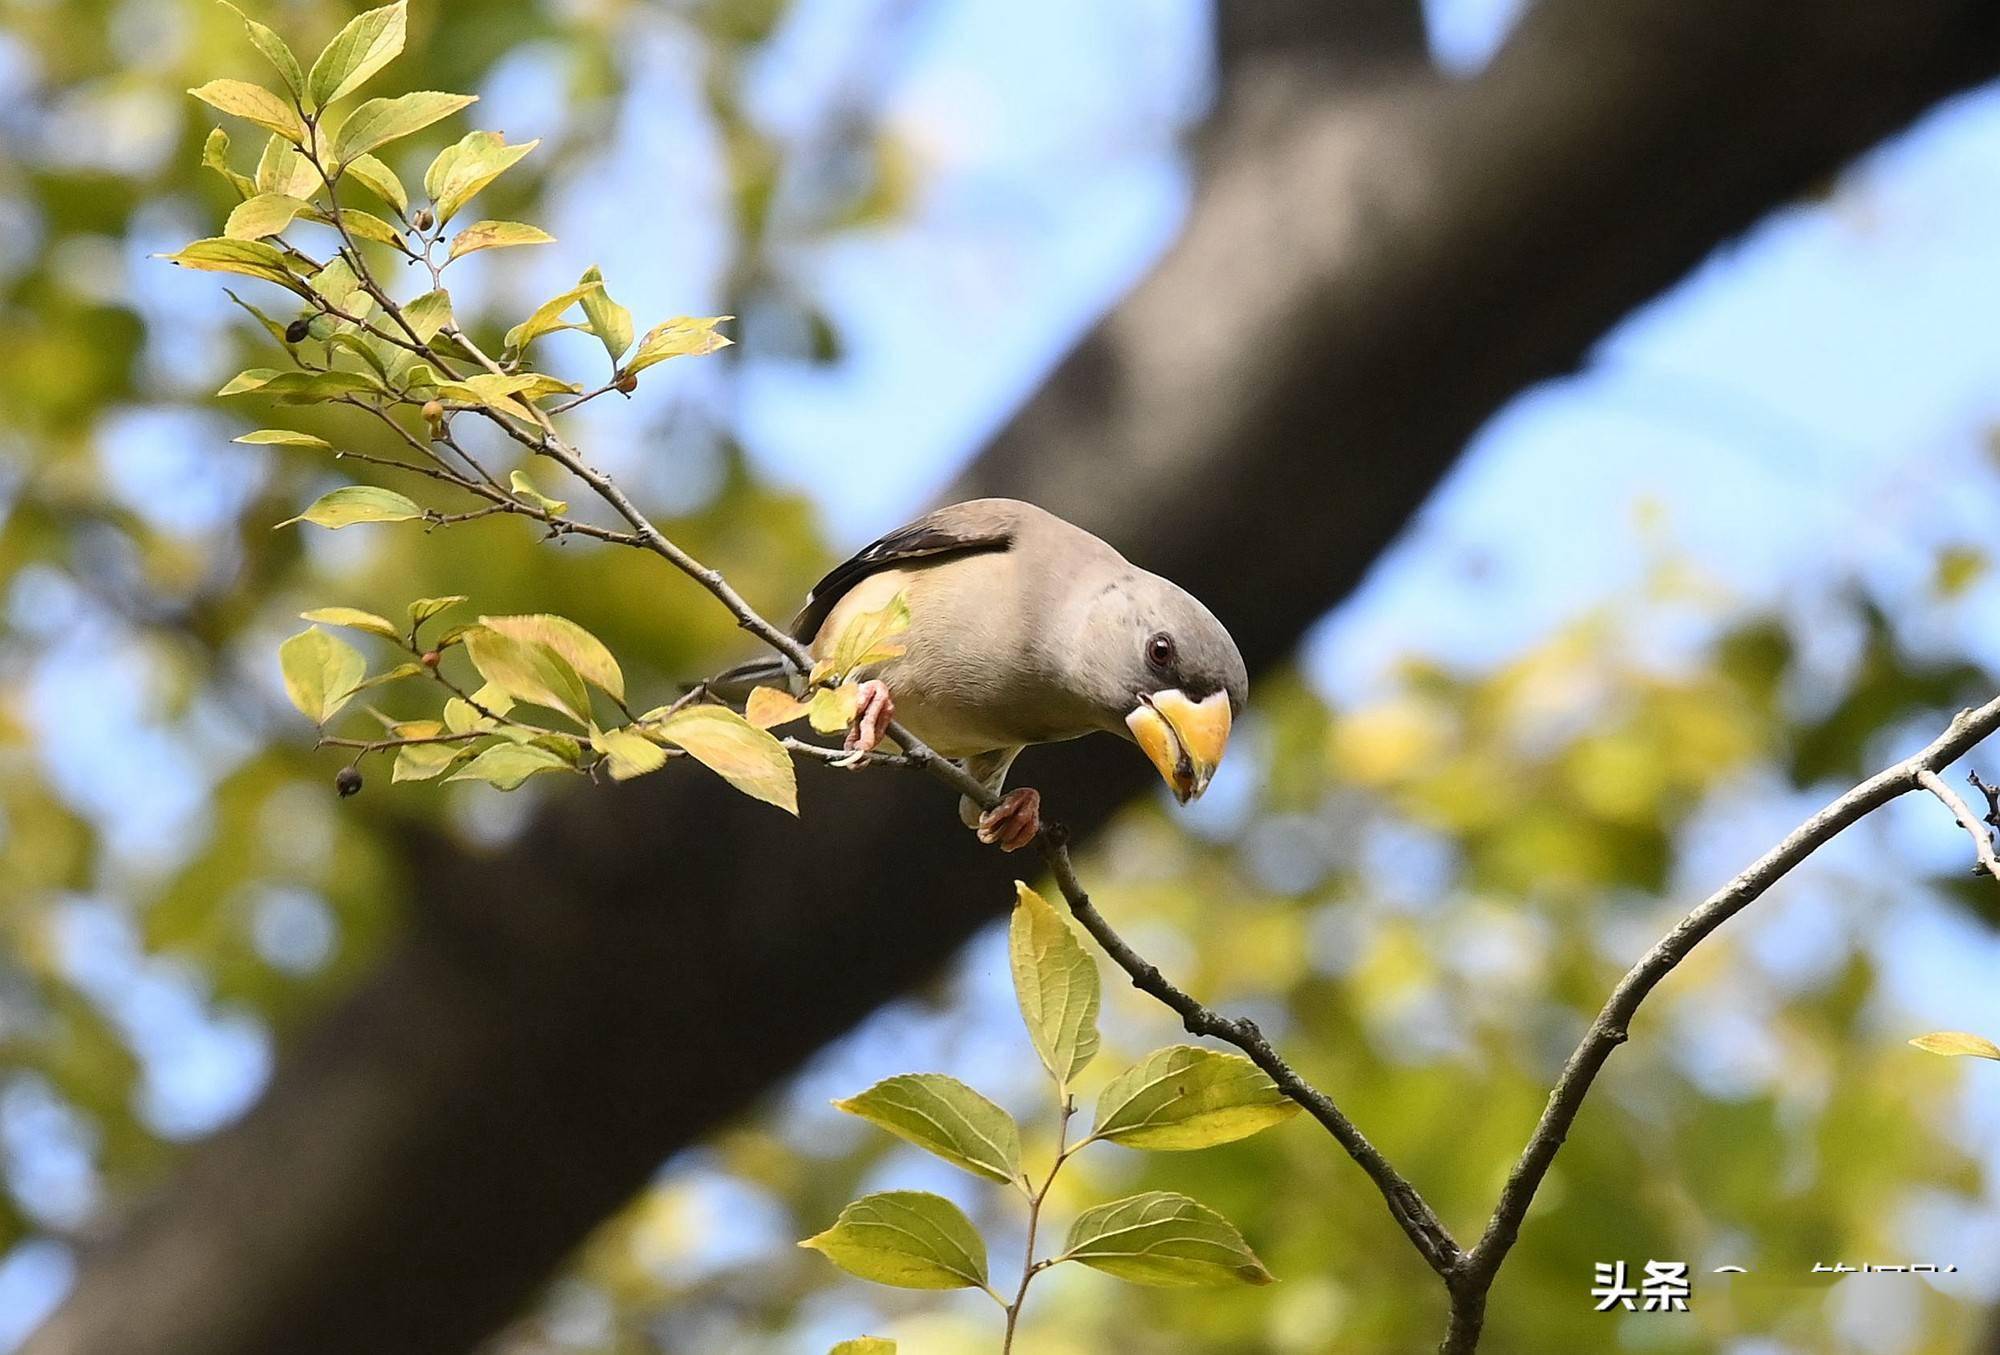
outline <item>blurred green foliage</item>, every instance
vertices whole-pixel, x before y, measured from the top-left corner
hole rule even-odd
[[[417,819],[478,843],[519,828],[521,811],[478,785],[337,799],[279,685],[274,650],[300,609],[334,599],[393,615],[411,596],[471,594],[487,612],[564,611],[612,646],[636,691],[660,695],[734,646],[730,618],[637,552],[543,543],[523,522],[476,523],[467,536],[377,532],[359,549],[269,530],[328,484],[298,449],[228,444],[278,413],[253,399],[219,412],[209,393],[269,342],[195,280],[144,258],[208,231],[233,198],[198,162],[210,121],[181,91],[216,75],[267,78],[233,14],[206,0],[7,0],[0,26],[15,105],[0,135],[0,579],[7,590],[0,675],[0,1246],[69,1236],[170,1169],[182,1142],[233,1109],[211,1072],[179,1066],[164,1029],[249,1029],[280,1047],[374,960],[410,901],[397,830]],[[1857,642],[1829,664],[1800,623],[1702,599],[1708,638],[1672,663],[1638,658],[1634,637],[1690,605],[1670,579],[1610,615],[1589,618],[1491,671],[1456,673],[1413,659],[1376,701],[1332,710],[1295,675],[1261,682],[1238,756],[1257,764],[1248,802],[1200,824],[1139,805],[1081,863],[1104,910],[1187,989],[1257,1019],[1466,1234],[1477,1230],[1572,1041],[1627,963],[1687,907],[1835,788],[1980,697],[1991,679],[1859,590],[1822,599]],[[1973,1259],[1912,1253],[1911,1211],[1977,1212],[1988,1189],[1955,1127],[1960,1079],[1989,1070],[1916,1054],[1880,982],[1877,916],[1917,898],[2000,919],[1989,882],[1926,864],[1869,824],[1862,854],[1829,853],[1687,963],[1647,1009],[1586,1109],[1495,1292],[1490,1349],[1709,1351],[1756,1333],[1798,1352],[1853,1350],[1854,1285],[1897,1286],[1899,1321],[1870,1351],[1954,1351],[1985,1319],[1976,1292],[1908,1277],[1825,1282],[1812,1263]],[[796,1092],[665,1170],[494,1348],[511,1353],[791,1352],[867,1329],[928,1355],[992,1350],[991,1315],[964,1298],[869,1295],[790,1243],[828,1226],[854,1195],[911,1180],[915,1151],[854,1131]],[[621,50],[636,26],[665,25],[700,54],[699,116],[727,188],[709,209],[726,247],[702,309],[743,314],[787,306],[822,358],[839,340],[786,277],[786,248],[800,230],[843,230],[895,211],[905,171],[889,146],[771,136],[744,99],[745,70],[787,15],[783,0],[721,0],[664,7],[602,1],[552,5],[419,4],[393,88],[483,89],[509,59],[528,59],[560,89],[563,125],[505,129],[544,145],[489,191],[491,214],[530,217],[537,197],[575,191],[629,106]],[[1299,1118],[1250,1139],[1168,1162],[1114,1148],[1080,1160],[1051,1198],[1064,1217],[1112,1196],[1181,1189],[1228,1215],[1282,1283],[1264,1289],[1142,1294],[1073,1267],[1038,1284],[1021,1345],[1042,1355],[1112,1352],[1408,1352],[1436,1338],[1443,1303],[1363,1179],[1312,1123]],[[738,452],[728,375],[676,389],[627,461],[674,535],[753,598],[790,597],[823,559],[805,503],[757,484]],[[958,978],[860,1038],[941,1039],[975,1059],[992,1004],[984,942]],[[1591,1312],[1593,1262],[1690,1260],[1694,1311],[1675,1319]],[[1164,1012],[1114,984],[1084,1098],[1175,1032]],[[334,0],[287,0],[255,11],[310,52],[352,13]],[[1933,607],[1950,610],[1984,588],[1985,556],[1957,544],[1938,553]],[[1815,915],[1817,949],[1756,940],[1768,914],[1794,903]],[[500,323],[533,288],[498,262],[474,323]],[[299,428],[366,440],[358,416],[286,409]],[[1025,1080],[995,1098],[1019,1110],[1035,1089]]]

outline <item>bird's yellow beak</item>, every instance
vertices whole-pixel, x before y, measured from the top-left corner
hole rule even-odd
[[[1126,718],[1126,724],[1140,746],[1183,805],[1202,795],[1223,757],[1231,728],[1231,709],[1228,694],[1220,690],[1197,702],[1175,689],[1170,689],[1142,698]]]

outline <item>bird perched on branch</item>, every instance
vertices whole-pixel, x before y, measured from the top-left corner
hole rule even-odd
[[[825,660],[854,619],[903,601],[909,618],[900,653],[854,671],[854,708],[845,746],[864,753],[877,747],[891,718],[997,792],[1022,748],[1105,730],[1138,743],[1182,804],[1202,794],[1223,757],[1232,722],[1247,695],[1246,667],[1231,636],[1208,609],[1176,584],[1134,566],[1099,538],[1030,503],[984,498],[941,508],[869,544],[816,583],[790,629],[816,660]],[[984,813],[970,799],[961,800],[960,815],[986,841],[1011,851],[1027,845],[1039,830],[1039,795],[1021,787]],[[757,684],[776,682],[801,695],[807,677],[780,658],[734,668],[709,684],[720,696],[740,700]]]

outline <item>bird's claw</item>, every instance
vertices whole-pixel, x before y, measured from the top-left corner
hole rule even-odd
[[[1040,831],[1041,825],[1039,815],[1040,797],[1038,791],[1024,787],[1008,793],[996,807],[981,814],[977,827],[977,836],[982,843],[1000,846],[1003,851],[1012,852],[1029,845]]]
[[[879,679],[869,679],[856,687],[856,707],[842,747],[854,756],[842,761],[850,765],[860,762],[880,744],[887,726],[894,719],[894,704],[888,686]]]

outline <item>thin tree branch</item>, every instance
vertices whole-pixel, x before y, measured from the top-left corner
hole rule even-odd
[[[2000,855],[1996,855],[1992,834],[1967,802],[1944,782],[1933,770],[1925,769],[1917,774],[1918,783],[1943,803],[1973,841],[1978,868],[2000,881]]]
[[[1961,711],[1942,735],[1919,752],[1873,775],[1826,806],[1692,911],[1624,976],[1566,1063],[1541,1118],[1508,1179],[1482,1237],[1447,1280],[1453,1298],[1449,1330],[1440,1355],[1467,1355],[1476,1349],[1490,1285],[1518,1236],[1523,1219],[1577,1116],[1598,1072],[1614,1050],[1628,1038],[1629,1022],[1647,996],[1704,939],[1835,836],[1891,800],[1920,787],[1930,789],[1936,773],[2000,728],[2000,697],[1976,709]]]

